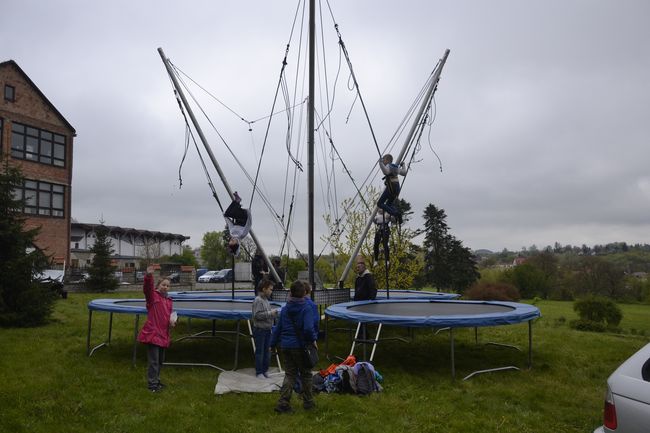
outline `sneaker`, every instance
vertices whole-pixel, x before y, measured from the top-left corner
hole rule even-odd
[[[287,413],[292,413],[293,411],[293,410],[290,405],[289,407],[288,405],[286,406],[276,406],[274,409],[274,411],[280,414]]]
[[[151,393],[158,393],[162,391],[162,387],[153,387],[149,388],[149,390]]]
[[[265,372],[264,371],[263,376],[268,379],[270,377],[268,373],[269,372]]]
[[[258,379],[262,379],[262,380],[266,379],[266,376],[264,374],[260,373],[261,374],[257,374],[256,377]]]
[[[307,402],[303,403],[303,406],[304,410],[308,410],[306,411],[312,410],[316,408],[316,406],[315,402],[311,401],[312,402]]]
[[[164,383],[160,382],[159,382],[157,386],[158,388],[162,390],[162,389],[166,387],[166,385]]]

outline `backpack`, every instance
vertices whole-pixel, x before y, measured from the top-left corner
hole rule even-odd
[[[356,382],[357,394],[362,395],[367,395],[378,390],[378,388],[375,380],[375,376],[374,369],[370,363],[364,362],[360,362],[355,365],[355,370],[357,375]]]
[[[336,372],[341,378],[340,389],[340,393],[348,393],[352,394],[356,393],[356,376],[354,372],[353,368],[347,365],[344,365],[337,367]]]

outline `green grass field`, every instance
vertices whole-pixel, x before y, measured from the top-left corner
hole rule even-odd
[[[218,372],[207,368],[167,367],[161,375],[168,387],[160,395],[147,392],[145,378],[146,353],[140,346],[136,366],[132,368],[133,316],[114,314],[112,346],[100,349],[91,357],[86,357],[87,301],[100,297],[139,297],[138,293],[120,295],[71,294],[67,300],[57,301],[52,323],[37,329],[0,329],[0,432],[154,432],[257,432],[304,431],[329,432],[590,432],[600,424],[606,378],[620,363],[650,340],[650,306],[623,305],[622,334],[597,334],[570,330],[568,322],[576,317],[569,302],[542,301],[537,304],[544,316],[533,324],[533,368],[480,375],[468,381],[451,381],[448,334],[419,328],[412,343],[384,342],[379,346],[374,363],[384,377],[384,392],[364,398],[351,395],[318,394],[316,412],[304,412],[298,403],[294,414],[279,416],[273,412],[277,394],[213,394]],[[524,324],[510,326],[480,329],[478,346],[472,329],[456,330],[456,365],[460,379],[474,370],[512,364],[526,366],[528,327]],[[168,353],[168,361],[212,362],[223,366],[232,366],[234,345],[210,340],[194,340],[175,343]],[[93,313],[93,345],[99,344],[107,335],[108,313]],[[330,351],[341,356],[349,349],[348,333],[331,332]],[[249,341],[242,340],[240,368],[254,365]],[[518,345],[523,352],[480,344],[486,340]],[[384,336],[408,336],[407,330],[392,328]],[[174,332],[175,338],[188,331],[185,321]],[[210,326],[210,322],[192,322],[192,330]],[[330,322],[330,328],[344,324]],[[328,366],[323,358],[320,367]]]

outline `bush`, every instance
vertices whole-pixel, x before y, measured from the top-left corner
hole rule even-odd
[[[465,293],[465,298],[472,300],[485,300],[508,301],[517,301],[521,299],[518,289],[512,285],[505,283],[478,282],[472,285],[469,290]]]
[[[601,325],[604,327],[612,329],[617,327],[622,319],[622,313],[619,307],[611,300],[603,297],[593,296],[578,300],[574,304],[574,309],[580,317],[580,322],[575,326],[588,327],[593,327],[597,328]],[[600,324],[597,326],[592,323]],[[592,330],[590,329],[582,329],[585,330]],[[580,329],[576,327],[574,329]]]
[[[574,320],[570,322],[570,327],[574,329],[582,331],[599,332],[604,332],[607,328],[605,324],[601,322],[579,319],[581,320]]]

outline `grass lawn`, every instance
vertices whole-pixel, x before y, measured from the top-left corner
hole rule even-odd
[[[567,324],[576,317],[570,302],[541,301],[537,305],[544,316],[533,324],[533,368],[480,375],[466,382],[451,380],[448,334],[419,328],[412,343],[385,342],[378,347],[374,363],[384,377],[385,392],[363,398],[350,395],[317,395],[318,410],[305,413],[294,400],[295,414],[278,416],[272,411],[278,394],[239,394],[213,395],[218,371],[206,368],[166,367],[161,375],[168,388],[158,395],[147,392],[145,378],[146,352],[139,346],[136,368],[132,367],[133,316],[114,314],[112,346],[98,350],[92,357],[86,357],[87,301],[100,297],[140,297],[140,293],[103,295],[70,294],[68,299],[57,301],[52,323],[37,329],[0,329],[0,432],[174,432],[254,432],[307,431],[328,432],[590,432],[600,424],[606,378],[625,359],[648,342],[650,334],[650,305],[621,305],[624,316],[621,326],[624,334],[597,334],[571,330]],[[526,366],[528,327],[524,324],[479,329],[480,342],[495,341],[521,346],[523,352],[475,343],[473,329],[456,330],[456,365],[459,378],[479,369],[512,364]],[[212,362],[223,366],[232,366],[233,344],[204,340],[176,342],[168,352],[168,361]],[[93,313],[93,346],[107,337],[108,313]],[[331,332],[330,351],[343,356],[350,347],[345,332]],[[252,367],[253,361],[249,341],[242,340],[240,367]],[[405,329],[390,329],[384,334],[407,336]],[[174,332],[176,337],[188,331],[185,320]],[[192,330],[210,326],[210,322],[193,321]],[[330,323],[330,329],[343,323]],[[328,366],[323,358],[320,367]]]

